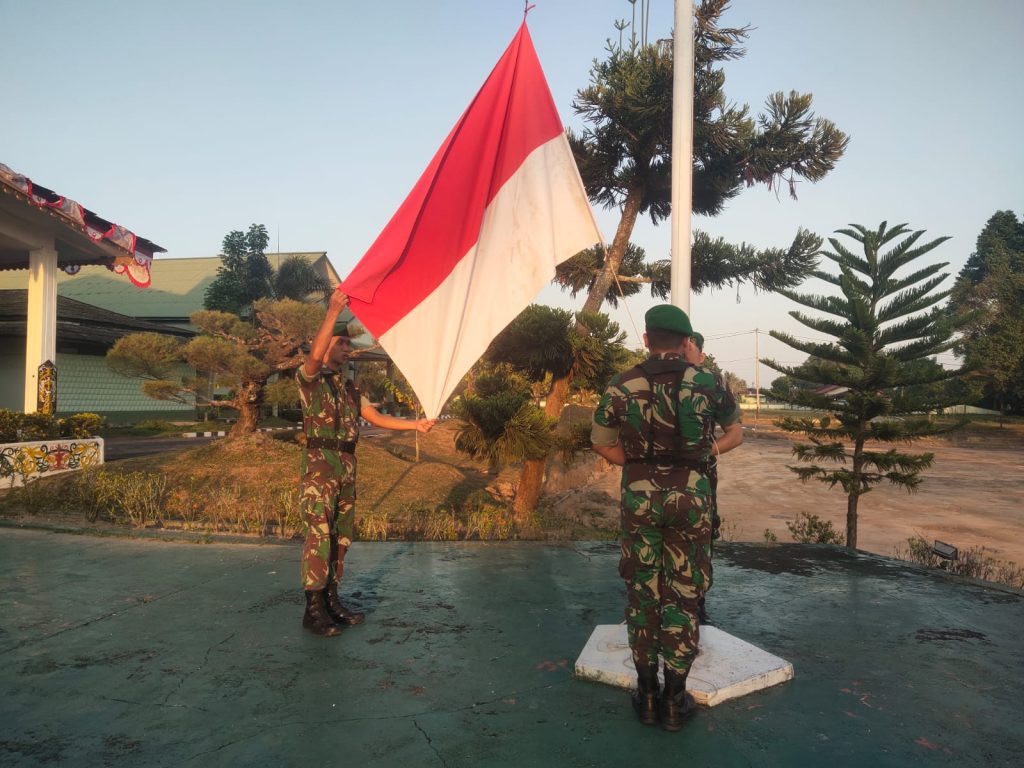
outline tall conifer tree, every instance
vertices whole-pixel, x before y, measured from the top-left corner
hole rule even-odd
[[[838,288],[840,295],[809,295],[781,289],[781,294],[827,317],[810,316],[796,310],[789,314],[804,325],[836,341],[812,343],[775,330],[771,336],[811,356],[801,367],[790,367],[765,358],[762,362],[785,375],[810,383],[813,388],[791,390],[790,403],[834,413],[834,418],[786,418],[777,422],[785,431],[806,435],[811,442],[794,445],[793,452],[802,465],[789,468],[803,480],[817,479],[832,486],[839,484],[847,495],[846,546],[857,548],[858,498],[883,481],[912,491],[921,483],[920,473],[934,463],[932,453],[911,454],[885,444],[909,442],[951,429],[929,421],[928,412],[952,403],[946,388],[937,385],[960,376],[964,372],[944,369],[931,358],[950,349],[959,321],[952,318],[943,302],[950,291],[933,292],[948,276],[945,262],[919,266],[899,277],[895,274],[948,240],[946,236],[918,245],[924,230],[912,232],[903,224],[889,228],[884,221],[875,231],[856,224],[837,232],[859,243],[860,256],[833,236],[829,241],[833,250],[820,253],[838,266],[839,274],[816,270],[814,276]]]
[[[1024,274],[1024,223],[1011,211],[999,211],[990,218],[977,240],[976,250],[966,262],[955,283],[950,301],[953,308],[969,318],[957,351],[964,355],[967,365],[973,369],[983,397],[981,403],[1005,413],[1024,413]]]

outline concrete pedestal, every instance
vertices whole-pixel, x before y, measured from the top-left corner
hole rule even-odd
[[[687,689],[699,704],[709,706],[784,682],[795,677],[792,664],[782,659],[713,626],[701,626],[700,631],[700,652],[690,671],[687,682]],[[636,688],[636,675],[628,643],[625,624],[597,626],[576,661],[575,672],[577,676],[627,689]]]

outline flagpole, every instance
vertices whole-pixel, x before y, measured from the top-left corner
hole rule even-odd
[[[691,239],[694,67],[693,0],[675,0],[675,12],[673,55],[673,99],[671,208],[672,212],[671,279],[671,302],[689,313],[691,289]]]

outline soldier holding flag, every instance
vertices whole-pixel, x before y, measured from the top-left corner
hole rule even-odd
[[[348,295],[336,290],[330,298],[326,314],[303,365],[296,372],[303,414],[303,429],[306,439],[301,468],[300,510],[306,534],[301,563],[301,573],[306,602],[302,626],[318,636],[338,635],[344,627],[362,622],[365,614],[351,611],[342,604],[337,591],[343,572],[343,563],[354,534],[356,466],[355,449],[359,434],[359,416],[376,426],[393,430],[429,431],[436,421],[430,419],[406,420],[382,414],[361,395],[346,375],[351,339],[347,323],[337,319],[348,304]]]

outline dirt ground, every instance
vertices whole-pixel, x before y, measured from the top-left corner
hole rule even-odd
[[[937,440],[926,445],[916,444],[909,451],[935,453],[935,465],[924,473],[924,481],[914,494],[882,484],[859,499],[858,548],[892,557],[897,546],[906,549],[906,539],[919,535],[930,541],[937,539],[965,550],[980,545],[994,558],[1024,564],[1024,451],[1010,443],[993,449],[978,444],[958,446]],[[719,492],[724,538],[733,541],[764,541],[765,528],[773,532],[781,543],[792,539],[786,525],[804,511],[831,521],[839,535],[845,535],[846,498],[839,487],[832,489],[816,480],[802,483],[785,466],[795,464],[789,438],[763,429],[756,434],[748,433],[743,445],[721,458]],[[549,501],[553,514],[589,516],[594,523],[598,517],[610,524],[617,512],[618,471],[599,460],[592,460],[554,482],[566,490],[552,494]]]

